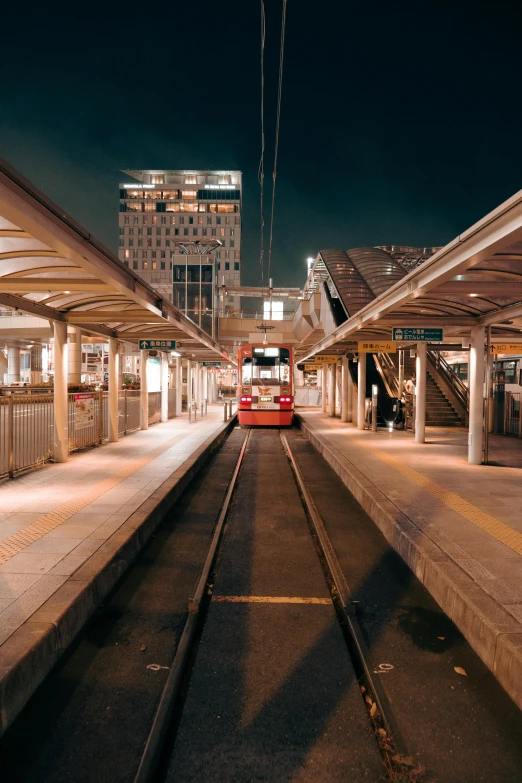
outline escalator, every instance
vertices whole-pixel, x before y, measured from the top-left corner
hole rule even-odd
[[[371,399],[372,395],[372,388],[375,384],[378,388],[377,407],[377,425],[383,427],[390,427],[392,422],[395,429],[400,422],[398,422],[399,406],[399,401],[396,396],[393,396],[393,392],[379,363],[373,354],[366,354],[366,384],[365,397]],[[348,363],[349,369],[353,381],[356,385],[358,373],[357,363],[350,359]]]

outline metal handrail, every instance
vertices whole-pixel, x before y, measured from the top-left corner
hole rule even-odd
[[[395,377],[395,366],[391,357],[387,354],[383,354],[374,354],[374,358],[375,366],[381,377],[385,386],[387,392],[390,398],[396,398],[398,395],[398,378]],[[394,384],[395,388],[393,391],[390,382],[390,374]],[[383,367],[382,364],[387,364],[387,367]],[[382,357],[387,357],[386,359]]]
[[[450,386],[461,405],[467,410],[469,410],[469,389],[457,375],[452,368],[440,353],[435,351],[429,351],[428,354],[430,360],[437,370],[444,378]]]

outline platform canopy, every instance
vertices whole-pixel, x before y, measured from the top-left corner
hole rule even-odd
[[[0,159],[0,307],[5,307],[52,321],[60,321],[82,329],[87,334],[114,337],[136,344],[139,339],[176,340],[183,356],[198,361],[205,360],[235,362],[220,345],[107,250],[84,229],[6,163]]]
[[[325,352],[343,354],[356,346],[359,341],[391,340],[393,327],[444,328],[444,341],[454,344],[470,337],[472,326],[491,326],[491,340],[497,342],[520,342],[522,351],[522,190],[409,272],[389,254],[378,248],[359,248],[347,251],[331,250],[322,251],[318,255],[310,278],[316,290],[320,284],[328,285],[330,301],[337,300],[340,325],[313,346],[308,346],[303,359]]]

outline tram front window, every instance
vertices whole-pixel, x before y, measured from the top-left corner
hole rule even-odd
[[[243,384],[247,385],[276,386],[288,384],[290,379],[290,363],[289,350],[284,348],[268,347],[253,347],[253,357],[244,357],[242,371]]]

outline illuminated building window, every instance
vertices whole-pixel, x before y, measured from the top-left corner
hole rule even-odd
[[[191,190],[182,190],[181,193],[181,197],[184,199],[195,199],[197,196],[197,191]]]
[[[223,237],[225,236],[225,230],[224,228],[220,228],[220,236]]]
[[[235,254],[235,258],[238,259],[240,258],[240,254],[238,250],[236,250],[234,256]]]
[[[201,203],[201,201],[198,205],[198,211],[201,212],[206,212],[207,210],[207,206],[205,203]]]
[[[179,212],[180,210],[180,204],[178,203],[167,203],[166,206],[166,211],[169,212]],[[173,222],[176,218],[172,218]]]
[[[235,229],[231,228],[230,231],[230,235],[232,238],[235,234]],[[228,219],[227,220],[228,222]]]
[[[164,176],[163,174],[160,174],[156,175],[152,175],[151,178],[151,184],[156,184],[154,185],[160,184],[164,184]]]
[[[212,212],[217,212],[217,204],[213,203],[212,202],[209,206],[209,211]]]
[[[200,216],[198,218],[198,224],[201,225],[203,224],[203,218],[204,217]]]
[[[124,253],[125,258],[128,259],[130,256],[130,252],[127,248]]]
[[[157,223],[157,218],[158,217],[154,216],[152,218],[152,225],[156,225]]]
[[[185,178],[185,184],[197,184],[196,176],[194,175],[186,175]]]
[[[151,265],[152,270],[156,270],[157,268],[157,262],[155,261],[153,261]]]
[[[175,225],[176,223],[176,218],[177,217],[173,216],[171,218],[171,225]]]
[[[146,203],[144,206],[145,211],[150,212],[155,212],[156,210],[156,205],[155,201],[154,203],[150,202],[152,203]]]
[[[234,206],[233,204],[218,204],[218,209],[216,210],[220,213],[229,212],[233,212],[235,211]]]
[[[148,269],[148,263],[147,261],[143,261],[143,269],[146,270]]]

